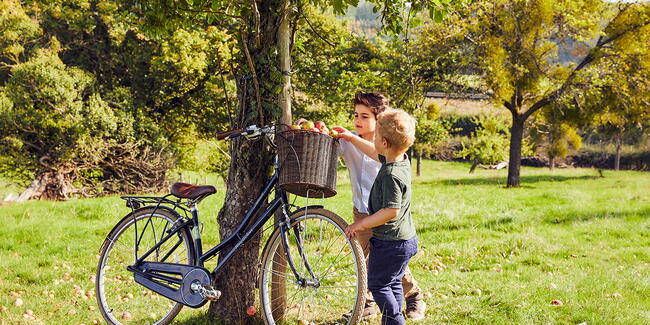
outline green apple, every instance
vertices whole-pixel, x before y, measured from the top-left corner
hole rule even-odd
[[[312,121],[307,121],[302,124],[302,129],[305,130],[310,130],[316,127]]]

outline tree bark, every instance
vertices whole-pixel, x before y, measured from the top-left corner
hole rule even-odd
[[[283,87],[284,77],[278,81],[270,76],[278,71],[277,53],[273,50],[278,44],[278,31],[280,23],[285,15],[284,10],[277,10],[286,1],[269,1],[259,2],[251,1],[252,10],[259,12],[258,18],[253,17],[243,28],[255,30],[244,30],[240,43],[243,55],[240,59],[240,70],[236,76],[238,112],[232,127],[239,128],[254,124],[271,124],[279,118],[280,112],[278,105],[278,87]],[[259,194],[263,185],[268,178],[267,172],[273,157],[262,141],[251,142],[241,138],[236,138],[231,145],[231,161],[224,204],[218,215],[220,234],[222,240],[231,235]],[[219,274],[215,275],[215,287],[222,292],[221,298],[210,305],[209,314],[227,324],[260,323],[246,314],[247,307],[255,304],[255,291],[257,282],[260,241],[261,237],[259,233],[253,240],[241,247]],[[282,105],[290,110],[290,100]],[[220,259],[225,256],[225,252],[220,254]]]
[[[518,187],[520,183],[521,151],[522,149],[524,125],[525,120],[520,114],[513,113],[513,118],[510,132],[511,132],[509,156],[507,187]]]
[[[66,200],[70,198],[69,195],[74,192],[74,188],[72,185],[72,181],[70,174],[58,169],[50,169],[37,172],[36,176],[27,188],[19,196],[15,202],[24,202],[31,199],[44,200]]]

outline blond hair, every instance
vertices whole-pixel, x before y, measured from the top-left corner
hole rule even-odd
[[[415,142],[415,128],[416,120],[409,114],[402,110],[389,108],[377,116],[377,125],[376,129],[383,138],[388,142],[390,147],[395,151],[400,152],[404,152]]]

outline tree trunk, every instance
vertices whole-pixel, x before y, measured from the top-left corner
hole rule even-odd
[[[479,163],[478,159],[474,159],[469,171],[470,174],[473,174],[475,170],[479,164]]]
[[[507,182],[507,187],[518,187],[520,183],[521,154],[523,138],[524,122],[523,118],[519,115],[513,114],[512,126],[510,130],[511,132],[509,155],[508,175]]]
[[[270,75],[280,73],[277,62],[278,29],[285,12],[277,9],[282,7],[285,1],[264,1],[255,3],[260,14],[256,20],[255,13],[247,25],[250,31],[244,31],[240,44],[242,53],[236,78],[238,101],[238,113],[232,127],[238,128],[253,124],[271,124],[278,120],[280,113],[277,102],[278,94],[277,89],[281,88],[284,78],[276,79]],[[246,211],[253,203],[259,194],[263,185],[268,178],[267,172],[273,157],[262,141],[251,142],[239,137],[231,145],[231,164],[228,177],[228,185],[223,206],[218,215],[220,234],[222,240],[228,237],[240,223]],[[221,298],[210,305],[209,314],[228,324],[255,323],[260,320],[254,320],[246,314],[247,307],[255,304],[255,290],[257,282],[260,240],[259,235],[238,250],[220,274],[215,275],[215,287],[222,292]],[[225,256],[225,252],[220,255],[220,259]],[[258,33],[254,30],[259,26]]]
[[[289,23],[289,1],[284,1],[282,8],[284,13],[279,26],[277,35],[279,46],[279,53],[280,71],[283,75],[282,86],[282,90],[279,96],[279,101],[281,113],[280,118],[280,123],[290,126],[292,124],[291,105],[291,79],[290,75],[291,71],[291,64],[290,49],[291,35]]]
[[[289,1],[285,1],[282,7],[285,13],[278,30],[279,54],[280,69],[283,75],[283,84],[281,93],[279,95],[279,101],[281,113],[280,119],[280,123],[284,124],[281,129],[287,128],[292,125],[291,104],[291,77],[290,79],[291,66],[290,47],[291,35],[289,23]],[[278,313],[283,313],[286,302],[286,290],[287,280],[281,275],[286,273],[287,266],[287,262],[284,256],[284,248],[280,246],[273,258],[272,293],[273,304],[271,308]],[[278,210],[274,217],[276,224],[283,218],[282,210]],[[274,314],[280,318],[282,316]]]
[[[551,171],[553,171],[555,167],[555,157],[553,156],[549,156],[549,167]]]
[[[66,200],[70,198],[69,195],[74,192],[74,188],[72,184],[71,174],[58,169],[48,169],[48,170],[37,172],[36,176],[27,188],[21,193],[16,201],[19,202],[24,202],[31,199],[44,200]]]
[[[421,176],[421,162],[422,150],[417,150],[417,166],[416,170],[417,170],[416,174],[418,177]]]
[[[618,134],[616,137],[616,141],[615,146],[616,146],[615,159],[615,163],[614,168],[616,171],[620,170],[620,169],[621,149],[623,141],[622,142],[623,139],[622,134]]]

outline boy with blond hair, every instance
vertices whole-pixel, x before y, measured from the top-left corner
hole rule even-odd
[[[405,153],[415,140],[415,119],[402,110],[387,109],[377,116],[377,125],[375,131],[374,144],[345,130],[339,135],[370,157],[377,160],[382,164],[370,192],[368,203],[369,216],[356,221],[345,229],[348,238],[354,238],[359,233],[371,228],[370,249],[368,263],[368,287],[382,313],[382,324],[399,325],[406,323],[402,311],[403,289],[401,281],[409,261],[417,252],[418,240],[410,211],[411,194],[411,169],[409,160]]]
[[[366,92],[360,91],[355,94],[352,102],[354,106],[354,123],[355,133],[340,127],[333,127],[333,129],[342,132],[345,138],[341,138],[338,155],[342,157],[348,170],[352,189],[353,214],[355,222],[365,218],[369,217],[368,204],[369,196],[373,183],[381,166],[373,147],[373,157],[368,156],[352,143],[362,139],[372,145],[374,141],[377,124],[377,116],[389,108],[388,98],[379,92]],[[406,309],[406,317],[413,320],[420,320],[424,318],[426,310],[426,305],[423,298],[423,293],[407,266],[407,268],[402,279]],[[372,231],[368,229],[357,233],[356,238],[362,247],[367,261],[369,252],[369,241],[372,236]],[[366,296],[366,301],[363,312],[363,317],[369,317],[375,313],[374,302],[372,295],[369,291]],[[346,132],[352,136],[346,136]]]

